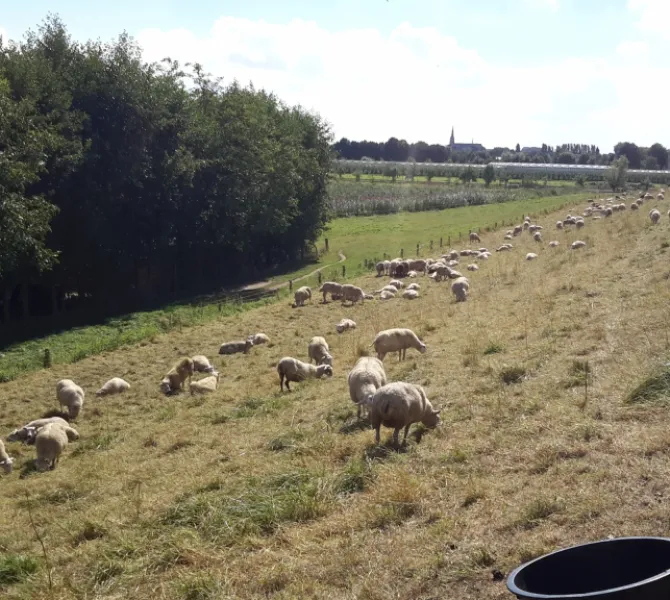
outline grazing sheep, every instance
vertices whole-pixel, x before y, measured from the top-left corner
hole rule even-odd
[[[549,247],[555,247],[559,246],[559,242],[554,240],[549,242]]]
[[[407,286],[407,290],[420,290],[420,284],[416,283],[411,283],[411,284]]]
[[[642,206],[642,205],[644,201],[642,198],[638,198],[636,201],[636,203],[638,206],[638,207]]]
[[[461,276],[452,283],[451,290],[455,297],[457,302],[466,302],[469,291],[469,282],[467,278]]]
[[[605,217],[609,217],[612,216],[613,212],[611,207],[607,207],[603,213]]]
[[[513,232],[513,236],[515,237],[519,235],[523,232],[523,227],[522,225],[518,225],[514,227]]]
[[[119,394],[124,392],[130,389],[130,384],[121,378],[115,377],[106,382],[96,393],[96,396],[100,397],[103,396]]]
[[[407,348],[413,348],[422,353],[426,353],[426,346],[411,329],[403,328],[394,328],[382,331],[377,334],[371,346],[374,346],[379,360],[383,361],[387,353],[398,352],[399,361],[405,358]]]
[[[6,438],[8,442],[20,441],[26,444],[33,444],[37,431],[44,426],[50,423],[56,423],[65,426],[69,426],[69,422],[60,417],[48,417],[46,418],[38,419],[30,422],[23,426],[12,431]]]
[[[66,405],[70,419],[76,419],[80,412],[83,406],[85,395],[84,390],[70,379],[63,379],[56,383],[56,393],[57,399],[61,407]]]
[[[404,287],[406,285],[402,282],[394,279],[394,280],[389,281],[387,285],[395,287],[398,290]]]
[[[650,221],[651,219],[652,224],[657,224],[659,221],[661,217],[661,212],[656,209],[654,209],[650,211],[649,215]]]
[[[307,286],[302,286],[295,291],[294,295],[294,299],[293,308],[304,306],[304,305],[307,300],[311,300],[311,289]]]
[[[476,232],[472,232],[472,230],[469,234],[469,239],[470,243],[476,242],[480,242],[481,240],[479,236]]]
[[[336,331],[340,334],[347,330],[356,328],[356,324],[352,319],[343,318],[336,326]]]
[[[580,229],[585,226],[585,221],[581,218],[579,219],[577,219],[575,224],[577,229]]]
[[[384,275],[386,271],[384,262],[378,262],[375,267],[377,273],[377,277],[380,277]]]
[[[360,287],[349,284],[343,284],[342,287],[342,303],[349,301],[352,305],[359,301],[363,301],[365,297],[365,293]]]
[[[289,382],[299,382],[309,378],[322,378],[324,375],[330,377],[334,374],[331,366],[326,364],[315,366],[291,357],[283,357],[279,362],[277,366],[277,371],[280,377],[280,390],[283,391],[284,379],[286,382],[286,389],[290,392]]]
[[[189,388],[191,395],[198,393],[203,394],[213,392],[215,391],[218,385],[220,374],[216,372],[216,374],[190,383]]]
[[[342,295],[342,285],[336,282],[324,282],[319,290],[323,295],[323,303],[325,304],[327,301],[327,294],[330,293],[332,301],[336,300],[335,295]]]
[[[536,231],[533,235],[533,239],[537,242],[542,242],[542,236],[540,232],[538,231]]]
[[[248,337],[253,341],[253,346],[257,346],[271,342],[269,336],[264,333],[257,333]]]
[[[413,289],[408,289],[403,292],[402,297],[406,299],[415,299],[419,297],[419,293],[417,290]]]
[[[571,249],[578,249],[586,246],[586,242],[579,240],[575,241],[571,244]]]
[[[4,443],[0,439],[0,465],[7,474],[12,473],[14,459],[9,456],[5,448]]]
[[[250,337],[243,341],[240,340],[224,343],[220,346],[219,353],[221,355],[231,355],[237,353],[241,353],[248,354],[249,350],[254,344],[253,339]]]
[[[332,366],[333,359],[329,352],[329,347],[327,341],[322,336],[315,336],[310,340],[308,347],[308,354],[310,361],[314,360],[317,365],[326,364]]]
[[[386,384],[387,380],[382,361],[377,358],[364,356],[359,359],[349,373],[347,378],[350,396],[353,403],[357,405],[357,416],[361,419],[362,408],[366,413],[369,409],[368,400],[378,389]]]
[[[395,294],[385,290],[381,292],[380,296],[380,300],[389,300],[395,298]]]
[[[399,431],[404,428],[403,444],[405,443],[411,424],[420,422],[429,429],[437,427],[440,423],[440,410],[435,410],[426,396],[425,390],[421,386],[404,382],[393,382],[378,388],[374,394],[369,396],[367,402],[370,407],[370,420],[375,432],[375,442],[380,444],[380,431],[381,425],[394,429],[393,438],[394,444],[398,445]]]
[[[78,432],[69,426],[65,426],[55,423],[49,423],[41,428],[37,433],[35,440],[35,444],[37,457],[35,463],[37,470],[41,471],[45,471],[49,469],[54,469],[57,465],[59,458],[69,441],[73,441],[79,438]]]
[[[525,258],[527,259],[525,260],[533,260],[537,258],[539,256],[535,253],[530,252],[529,254],[528,252]]]
[[[562,221],[557,221],[556,224],[556,229],[558,229],[560,230],[564,228],[564,225]]]
[[[664,199],[664,194],[661,192],[660,191],[657,195],[657,199],[661,200]]]
[[[479,270],[479,268],[477,264],[470,264],[466,267],[468,271],[474,271],[472,272]]]
[[[176,392],[184,387],[184,382],[188,379],[191,383],[191,378],[194,373],[194,363],[192,359],[187,357],[184,357],[169,371],[161,383],[161,390],[166,393]]]
[[[630,206],[630,209],[634,211],[637,210],[639,210],[639,206],[636,202],[632,202]]]

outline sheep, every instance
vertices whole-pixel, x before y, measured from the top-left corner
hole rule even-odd
[[[604,214],[605,217],[609,217],[612,216],[613,212],[611,207],[609,207],[605,209]]]
[[[376,393],[376,390],[387,384],[387,378],[382,361],[377,358],[364,356],[358,359],[354,366],[349,373],[347,378],[350,396],[353,403],[357,405],[357,418],[361,418],[362,408],[366,413],[369,409],[368,399]]]
[[[477,264],[470,264],[466,267],[468,271],[474,271],[472,272],[479,270],[479,268]]]
[[[241,340],[223,343],[219,349],[219,355],[231,355],[237,353],[241,353],[248,354],[249,351],[254,344],[253,339],[250,337],[243,341]]]
[[[378,262],[375,267],[377,273],[377,277],[380,277],[384,275],[386,270],[385,267],[384,262]]]
[[[586,246],[586,242],[579,240],[575,241],[571,244],[571,249],[578,249]]]
[[[581,218],[576,220],[576,228],[579,229],[580,229],[585,226],[585,221]]]
[[[496,252],[500,252],[507,251],[511,250],[512,246],[509,244],[503,244],[496,249]]]
[[[313,359],[317,365],[326,364],[332,366],[333,359],[329,352],[329,347],[327,341],[322,336],[315,336],[309,341],[308,348],[309,364]]]
[[[542,236],[540,232],[538,231],[536,231],[533,235],[533,239],[537,242],[542,242]]]
[[[416,283],[412,283],[406,287],[408,291],[413,290],[420,290],[420,284]]]
[[[196,381],[191,382],[189,386],[190,394],[200,393],[202,394],[211,392],[215,391],[218,385],[220,375],[217,371],[215,374]]]
[[[396,289],[400,289],[404,287],[406,285],[402,282],[394,279],[389,282],[388,282],[387,286],[388,285],[395,287]]]
[[[356,328],[356,324],[352,319],[343,318],[336,326],[336,331],[340,334],[347,330]]]
[[[451,290],[456,298],[456,302],[462,302],[466,301],[469,291],[469,282],[467,278],[461,276],[452,283]]]
[[[563,229],[564,225],[562,221],[557,221],[556,224],[556,229],[560,230]]]
[[[475,259],[478,260],[488,260],[492,254],[491,253],[487,251],[488,252],[479,252],[479,253],[475,255]]]
[[[649,215],[650,221],[651,219],[652,224],[657,224],[659,221],[661,217],[661,212],[656,209],[654,209],[650,211]]]
[[[664,199],[664,194],[661,192],[660,191],[657,195],[657,199],[662,200]]]
[[[391,293],[388,291],[382,291],[380,295],[380,300],[389,300],[395,298],[395,294]]]
[[[294,296],[294,302],[292,305],[293,308],[300,307],[304,306],[304,305],[307,300],[311,300],[311,289],[307,286],[302,286],[295,291]]]
[[[191,358],[194,365],[194,372],[205,372],[210,373],[214,372],[214,368],[207,357],[203,355],[196,355]]]
[[[349,301],[352,305],[359,301],[363,302],[365,295],[364,291],[360,287],[349,284],[343,284],[342,287],[342,303]]]
[[[458,259],[459,253],[454,250],[449,251],[447,254],[442,256],[442,258],[446,258],[448,260],[454,260]]]
[[[523,227],[522,225],[518,225],[514,227],[512,236],[513,235],[515,237],[519,235],[523,232]]]
[[[387,353],[398,352],[399,361],[405,358],[407,348],[413,348],[422,353],[426,352],[426,346],[411,329],[403,328],[392,328],[378,333],[370,346],[374,346],[379,360],[383,361]]]
[[[535,253],[530,252],[529,254],[528,252],[525,258],[528,261],[536,259],[539,256]]]
[[[35,438],[35,444],[37,457],[35,463],[37,470],[44,471],[55,468],[62,452],[69,442],[79,439],[79,435],[77,431],[69,426],[65,426],[55,423],[49,423],[40,429]]]
[[[535,232],[543,230],[543,227],[539,225],[530,225],[528,229],[529,231],[529,233],[535,233]]]
[[[20,441],[26,444],[30,444],[34,443],[35,435],[40,428],[50,423],[56,423],[65,426],[69,426],[69,422],[60,417],[48,417],[46,418],[38,419],[30,422],[23,426],[12,431],[6,438],[8,442]]]
[[[428,428],[433,429],[440,424],[440,410],[435,410],[426,395],[425,391],[421,386],[404,382],[392,382],[377,389],[373,395],[368,396],[367,402],[370,408],[370,421],[375,431],[375,443],[380,444],[380,431],[381,425],[394,429],[393,438],[394,444],[398,445],[399,432],[404,427],[403,443],[405,443],[410,427],[414,423],[420,422]]]
[[[4,443],[0,439],[0,465],[7,474],[12,473],[14,459],[9,456],[5,448]]]
[[[184,382],[188,379],[190,384],[192,375],[194,374],[194,361],[190,358],[184,357],[169,371],[161,383],[161,391],[167,394],[167,393],[176,392],[184,387]]]
[[[644,202],[642,198],[638,198],[636,201],[636,204],[639,206],[637,207],[642,206],[643,202]]]
[[[464,276],[460,273],[461,272],[451,269],[448,275],[448,277],[451,279],[457,279]]]
[[[555,247],[559,246],[559,242],[554,240],[549,242],[549,247]]]
[[[385,285],[380,291],[379,289],[379,293],[386,292],[391,293],[389,294],[395,295],[399,289],[391,285]]]
[[[84,390],[70,379],[64,379],[57,382],[56,387],[56,397],[61,407],[66,405],[70,418],[76,419],[82,409],[85,397]]]
[[[469,239],[470,243],[476,242],[480,242],[481,240],[479,236],[476,232],[470,231],[469,235]]]
[[[325,364],[315,366],[291,357],[283,357],[279,362],[277,366],[277,371],[280,378],[280,389],[282,392],[285,379],[287,390],[290,392],[289,382],[299,382],[309,378],[322,378],[324,375],[330,378],[333,374],[332,366]]]
[[[250,335],[248,339],[251,339],[253,343],[253,347],[271,342],[269,336],[264,333],[255,333],[257,334]]]
[[[331,295],[331,299],[335,301],[335,295],[342,295],[342,285],[336,282],[324,282],[319,290],[323,295],[323,304],[327,303],[327,294],[330,293]]]
[[[419,293],[417,290],[413,289],[408,289],[403,292],[402,297],[409,300],[418,298],[419,297]]]
[[[512,235],[510,234],[506,234],[504,237],[505,240],[510,240],[512,239]]]
[[[426,273],[425,272],[427,265],[426,260],[422,259],[413,259],[409,261],[409,265],[410,271],[422,272]]]
[[[100,397],[103,396],[119,394],[124,392],[130,389],[130,384],[121,378],[115,377],[106,382],[96,393],[96,396]]]
[[[630,209],[634,211],[637,210],[639,210],[639,206],[636,202],[632,202],[630,206]]]
[[[374,300],[374,296],[371,294],[365,293],[363,297],[364,300]]]

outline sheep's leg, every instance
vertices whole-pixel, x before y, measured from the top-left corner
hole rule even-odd
[[[404,430],[403,444],[405,444],[409,429],[410,429],[411,423],[407,425]]]
[[[283,392],[283,388],[284,376],[280,374],[280,391]]]
[[[380,442],[380,424],[377,424],[375,428],[375,440],[376,444],[379,444]]]
[[[384,360],[386,353],[378,352],[377,355],[379,360],[382,361]]]
[[[357,403],[357,418],[360,419],[361,417],[361,403]]]
[[[287,378],[285,383],[287,390],[288,391],[290,392],[291,390],[289,386],[289,379]]]
[[[399,444],[399,436],[400,428],[395,428],[394,430],[393,437],[393,441],[395,446],[398,446]]]

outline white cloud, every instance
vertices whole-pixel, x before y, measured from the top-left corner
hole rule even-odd
[[[632,60],[645,60],[649,55],[650,50],[649,46],[646,42],[638,41],[623,41],[616,48],[616,53],[625,59]]]
[[[559,10],[559,0],[525,0],[526,5],[532,8],[549,9],[550,11],[555,12]]]
[[[376,29],[353,29],[331,32],[313,22],[294,20],[282,25],[222,16],[207,35],[201,37],[186,29],[164,31],[149,28],[136,34],[147,60],[154,61],[169,56],[182,62],[198,61],[213,75],[275,92],[282,100],[317,111],[333,125],[336,136],[382,141],[392,137],[446,144],[453,124],[457,141],[477,140],[488,147],[571,142],[599,144],[604,152],[625,137],[642,144],[670,138],[670,125],[657,117],[666,113],[662,94],[642,93],[635,81],[666,81],[670,75],[668,69],[653,69],[638,60],[624,60],[622,56],[641,56],[646,50],[642,42],[624,42],[610,59],[598,57],[566,58],[538,64],[498,64],[484,59],[478,52],[431,27],[419,28],[403,22],[385,36]]]
[[[644,31],[660,33],[664,33],[668,31],[668,23],[670,20],[670,3],[666,0],[628,0],[628,9],[637,16],[636,26],[640,29]]]

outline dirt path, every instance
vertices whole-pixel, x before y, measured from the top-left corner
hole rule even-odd
[[[322,270],[337,264],[341,263],[346,260],[346,256],[340,251],[338,251],[339,260],[337,263],[333,263],[320,267],[309,273],[294,279],[293,282],[295,283],[315,275]],[[258,282],[244,286],[239,290],[241,291],[260,290],[271,286],[271,282],[266,280],[264,281]],[[271,289],[276,290],[285,287],[289,285],[289,280],[276,285],[273,285]]]

